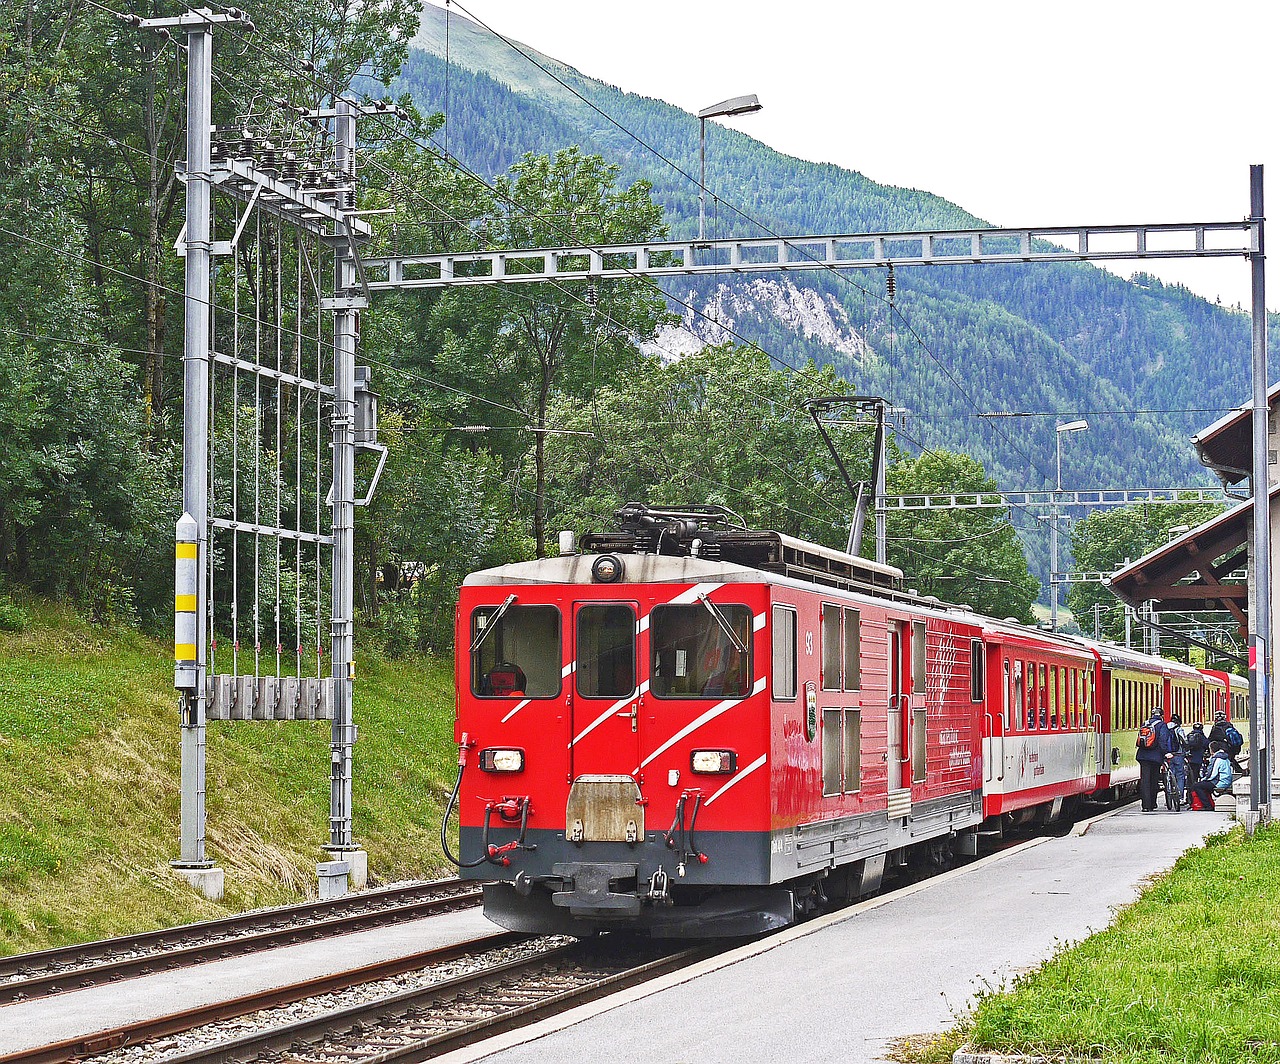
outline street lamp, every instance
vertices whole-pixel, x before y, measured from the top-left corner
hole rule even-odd
[[[705,125],[708,118],[732,116],[757,112],[763,108],[755,93],[726,100],[703,109],[696,114],[700,122],[700,168],[699,225],[698,241],[704,241],[705,235],[706,164],[705,159]]]
[[[1084,418],[1056,425],[1057,460],[1056,469],[1056,487],[1051,528],[1051,630],[1056,631],[1058,608],[1058,534],[1059,514],[1058,497],[1062,490],[1061,460],[1062,456],[1062,439],[1065,434],[1088,429],[1088,422]]]

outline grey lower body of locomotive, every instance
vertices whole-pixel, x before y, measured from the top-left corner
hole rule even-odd
[[[698,832],[697,850],[708,855],[707,863],[667,846],[664,833],[648,833],[637,843],[567,841],[563,832],[530,829],[524,841],[533,848],[511,851],[509,866],[487,863],[464,873],[473,879],[500,879],[484,887],[485,916],[507,929],[528,933],[580,935],[597,931],[630,930],[657,937],[698,938],[754,936],[794,924],[814,885],[823,882],[829,896],[845,903],[878,890],[887,854],[954,835],[981,820],[981,793],[976,791],[915,804],[912,817],[889,820],[883,811],[818,822],[790,830],[771,832]],[[481,852],[486,839],[480,829],[464,828],[461,840],[464,854]],[[490,842],[505,843],[508,831]]]

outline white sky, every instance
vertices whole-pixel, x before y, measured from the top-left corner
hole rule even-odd
[[[877,181],[936,192],[997,226],[1232,221],[1249,214],[1249,164],[1266,165],[1270,214],[1280,220],[1280,65],[1273,60],[1280,41],[1280,3],[1275,0],[969,0],[796,0],[785,3],[744,0],[460,0],[461,5],[494,28],[599,79],[693,112],[725,98],[755,92],[765,109],[728,122],[782,152],[858,170]],[[1226,303],[1250,305],[1249,269],[1243,258],[1201,261],[1119,263],[1118,273],[1142,269]],[[1280,273],[1272,269],[1266,302],[1280,307]]]

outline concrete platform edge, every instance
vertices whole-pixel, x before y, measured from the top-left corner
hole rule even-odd
[[[889,895],[879,896],[791,928],[762,940],[748,944],[669,975],[578,1007],[562,1014],[436,1058],[434,1064],[469,1064],[506,1049],[536,1040],[608,1011],[767,952],[778,947],[922,890],[936,886],[1049,841],[1051,836],[1040,836],[982,859],[911,885]]]

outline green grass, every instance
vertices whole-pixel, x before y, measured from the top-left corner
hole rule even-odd
[[[1036,1052],[1055,1057],[1094,1059],[1119,1064],[1275,1064],[1280,1061],[1280,827],[1272,825],[1248,839],[1240,828],[1184,855],[1169,873],[1155,881],[1135,904],[1121,912],[1111,928],[1061,952],[1036,971],[1020,978],[1008,992],[986,994],[957,1030],[932,1047],[905,1046],[904,1060],[943,1061],[960,1041],[997,1052]]]
[[[0,874],[0,953],[19,952],[199,919],[248,908],[298,900],[315,892],[315,865],[328,838],[328,722],[214,722],[207,731],[207,839],[210,856],[226,871],[226,898],[213,904],[173,876],[168,862],[177,856],[180,770],[177,709],[169,647],[126,629],[101,629],[54,605],[24,602],[27,622],[21,631],[0,631]],[[443,801],[452,783],[452,674],[448,663],[422,659],[384,662],[359,654],[354,708],[360,735],[355,748],[354,835],[368,851],[373,882],[437,875],[445,871],[437,836]]]

